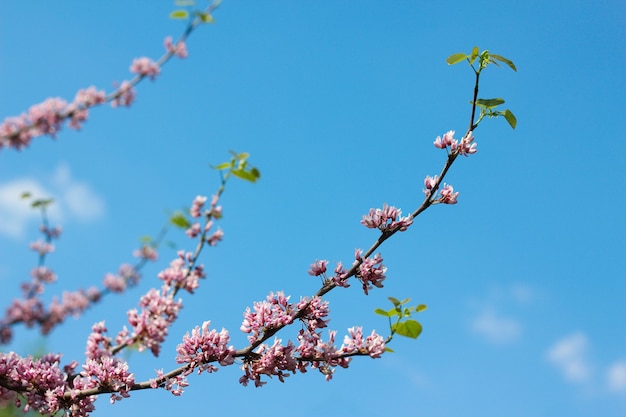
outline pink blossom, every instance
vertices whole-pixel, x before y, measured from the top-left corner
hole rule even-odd
[[[177,363],[183,363],[190,364],[189,373],[197,366],[199,375],[202,371],[215,372],[219,369],[210,363],[217,362],[221,365],[225,366],[233,364],[236,351],[233,346],[227,346],[229,341],[229,333],[224,329],[219,333],[215,330],[209,330],[210,321],[204,321],[201,330],[198,325],[192,330],[191,335],[187,332],[183,338],[183,343],[179,344],[176,349],[178,353],[176,359]]]
[[[289,303],[289,297],[286,297],[283,292],[274,293],[270,292],[265,301],[255,302],[253,306],[254,312],[248,306],[244,314],[244,319],[240,329],[243,333],[250,333],[248,339],[251,344],[256,342],[263,331],[279,328],[292,323],[294,319],[292,312],[296,310],[293,305]]]
[[[188,54],[185,42],[181,40],[175,45],[173,44],[171,36],[167,36],[164,41],[164,45],[167,51],[177,56],[182,59],[187,58]]]
[[[145,244],[140,248],[141,249],[133,251],[133,256],[137,257],[138,258],[152,261],[156,261],[158,258],[158,253],[155,248],[149,245]]]
[[[46,254],[54,252],[55,248],[56,247],[52,244],[39,240],[40,241],[33,242],[29,244],[30,249],[39,253],[40,257]]]
[[[54,138],[56,134],[61,128],[61,123],[63,119],[62,115],[67,107],[67,102],[58,97],[56,98],[50,98],[39,104],[31,106],[28,112],[28,119],[34,135],[36,136],[45,134],[49,134]]]
[[[168,333],[168,329],[176,319],[182,306],[182,301],[173,301],[170,287],[164,285],[160,291],[152,289],[140,299],[139,305],[142,309],[140,313],[136,309],[130,310],[127,314],[129,323],[133,329],[132,337],[139,345],[139,351],[149,348],[155,356],[159,355],[161,343],[164,341]]]
[[[122,277],[114,275],[110,273],[107,273],[103,281],[103,285],[112,292],[117,293],[121,293],[125,291],[126,287],[126,281]]]
[[[457,202],[457,198],[459,194],[459,192],[454,192],[452,185],[444,184],[443,188],[440,192],[441,197],[439,198],[439,202],[446,204],[456,204]]]
[[[33,137],[32,133],[29,128],[29,117],[25,114],[15,117],[7,117],[0,126],[0,149],[3,147],[13,147],[20,150],[28,146]]]
[[[347,276],[347,272],[343,267],[342,263],[338,262],[336,266],[334,272],[336,274],[329,279],[337,286],[347,288],[350,286],[346,277]]]
[[[198,236],[201,232],[201,228],[200,224],[196,222],[189,228],[185,231],[185,232],[189,238],[193,238],[192,239]]]
[[[53,228],[47,227],[45,225],[41,225],[39,229],[49,240],[60,238],[59,237],[62,231],[62,229],[59,225]]]
[[[186,266],[185,254],[181,251],[179,254],[179,258],[175,259],[170,263],[170,267],[165,269],[158,274],[158,278],[162,280],[167,286],[184,289],[191,293],[199,287],[199,280],[205,277],[202,265],[195,265],[191,271]]]
[[[218,228],[213,234],[206,239],[207,243],[211,246],[216,246],[218,242],[222,241],[224,234],[222,230]]]
[[[464,137],[463,137],[459,144],[458,153],[467,157],[469,154],[473,154],[477,152],[476,146],[477,147],[476,143],[471,143],[474,141],[473,132],[471,131]]]
[[[314,369],[318,369],[321,373],[325,375],[325,378],[328,382],[332,378],[335,368],[338,366],[345,368],[349,367],[350,358],[344,357],[335,345],[335,341],[336,331],[333,330],[329,331],[329,338],[325,343],[321,337],[321,333],[308,331],[303,329],[299,332],[298,337],[299,344],[295,350],[301,354],[298,370],[306,372],[306,367],[310,365]]]
[[[329,314],[329,307],[328,302],[317,296],[310,300],[306,297],[302,298],[296,306],[298,310],[301,310],[301,319],[306,323],[308,331],[313,332],[318,329],[327,327],[329,319],[324,320]]]
[[[115,392],[111,396],[110,402],[119,401],[130,396],[129,392],[132,386],[135,382],[134,375],[129,372],[127,363],[119,358],[108,356],[100,356],[100,357],[88,360],[83,366],[83,370],[78,378],[73,381],[77,389],[83,389],[99,387]]]
[[[378,358],[385,352],[385,343],[383,338],[374,331],[364,340],[361,327],[353,327],[348,330],[350,334],[345,336],[343,345],[340,350],[344,353],[349,354],[353,354],[357,353],[362,354],[367,354],[373,358]]]
[[[151,59],[147,57],[142,57],[134,59],[130,67],[130,71],[137,74],[141,76],[146,76],[153,80],[160,74],[160,68],[158,64]]]
[[[123,81],[114,97],[111,101],[111,107],[115,108],[120,106],[124,106],[129,107],[135,99],[135,91],[133,87],[129,81]]]
[[[78,130],[80,129],[82,123],[87,120],[89,112],[88,108],[98,104],[104,103],[106,99],[106,92],[97,90],[92,86],[87,89],[78,90],[74,102],[68,106],[67,111],[71,116],[69,124],[71,128]]]
[[[412,224],[412,219],[410,216],[402,217],[402,211],[394,206],[389,206],[385,203],[382,209],[371,209],[367,215],[364,215],[360,223],[369,228],[377,228],[382,231],[396,231],[394,230],[406,231],[408,227]]]
[[[190,210],[190,215],[195,218],[197,218],[201,216],[201,211],[207,199],[207,197],[198,195],[192,202],[192,206]]]
[[[381,289],[383,286],[382,282],[386,279],[385,273],[387,268],[382,265],[383,259],[379,253],[372,257],[362,260],[360,250],[357,250],[355,257],[357,261],[361,262],[358,268],[356,277],[360,279],[363,285],[363,292],[367,295],[369,290],[374,286]]]
[[[455,133],[455,131],[451,130],[444,134],[442,138],[438,136],[434,142],[434,146],[441,149],[445,149],[447,147],[451,147],[455,145],[456,141],[453,137]]]
[[[311,266],[310,270],[307,271],[309,275],[314,276],[318,276],[324,274],[325,274],[328,261],[324,260],[316,260]]]
[[[280,339],[275,339],[274,343],[271,347],[266,344],[262,344],[255,352],[259,359],[246,361],[242,367],[244,374],[239,381],[242,385],[246,386],[252,380],[257,388],[267,383],[260,380],[262,375],[270,376],[277,376],[280,381],[284,383],[284,378],[289,376],[289,372],[296,374],[298,367],[298,363],[293,356],[295,348],[292,342],[288,342],[287,346],[282,345]]]
[[[186,379],[186,375],[181,374],[171,378],[164,379],[164,374],[163,370],[157,370],[157,379],[150,379],[150,384],[152,388],[160,387],[170,391],[173,395],[178,396],[182,395],[184,388],[189,385]]]
[[[34,268],[31,271],[31,275],[35,280],[39,282],[50,283],[55,282],[57,278],[56,274],[49,268],[44,266]],[[42,288],[41,291],[36,291],[39,293],[43,292]]]

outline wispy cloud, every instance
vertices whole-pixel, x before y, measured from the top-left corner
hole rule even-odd
[[[582,332],[576,332],[557,341],[548,351],[546,356],[547,360],[559,369],[566,380],[578,383],[589,382],[592,376],[592,367],[587,355],[589,343],[587,336]]]
[[[495,344],[505,344],[514,342],[519,339],[522,332],[522,326],[519,321],[509,317],[499,316],[493,309],[489,308],[484,310],[481,314],[474,318],[471,323],[471,328],[474,332],[483,336],[489,341]]]
[[[495,286],[489,289],[489,290],[484,300],[472,300],[471,302],[476,312],[473,317],[469,322],[469,327],[470,331],[482,337],[488,342],[499,345],[515,343],[521,338],[524,328],[521,320],[515,317],[510,313],[502,312],[517,308],[522,308],[536,299],[536,291],[530,287],[521,283],[517,283],[507,286]]]
[[[69,167],[63,164],[57,167],[47,181],[27,177],[19,178],[0,184],[0,234],[14,238],[19,238],[23,236],[27,228],[34,222],[39,220],[40,214],[29,206],[31,202],[20,197],[24,192],[28,192],[35,198],[51,198],[55,200],[48,212],[50,218],[56,222],[64,222],[74,220],[85,222],[92,221],[102,217],[105,210],[104,200],[85,182],[79,181],[72,177]]]
[[[626,393],[626,360],[621,360],[610,365],[606,373],[607,385],[609,391],[616,393]]]

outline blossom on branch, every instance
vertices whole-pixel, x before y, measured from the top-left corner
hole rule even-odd
[[[412,220],[411,216],[402,217],[402,211],[394,206],[389,206],[385,203],[382,209],[375,209],[371,208],[368,214],[363,216],[361,223],[362,224],[369,228],[377,228],[383,232],[388,231],[396,231],[394,230],[406,231],[408,227],[412,224]]]
[[[209,330],[210,321],[205,321],[202,325],[201,330],[198,325],[192,330],[191,335],[188,331],[183,338],[183,342],[176,347],[177,354],[176,361],[181,364],[185,363],[192,366],[184,373],[189,375],[197,366],[199,374],[205,371],[210,373],[219,370],[210,362],[218,362],[220,365],[225,366],[233,364],[236,351],[233,346],[227,346],[229,341],[229,334],[227,330],[223,329],[219,333],[215,330]]]
[[[149,77],[151,80],[155,80],[160,73],[160,68],[158,64],[151,59],[147,57],[141,57],[133,60],[130,67],[130,71],[137,74],[141,76]]]
[[[164,41],[164,45],[167,52],[171,53],[177,56],[182,59],[186,58],[188,55],[188,53],[185,42],[181,40],[174,45],[172,41],[172,36],[167,36]]]
[[[438,201],[445,204],[456,204],[457,202],[457,198],[459,194],[459,192],[454,192],[453,186],[448,184],[444,184],[444,186],[440,193],[441,196]]]

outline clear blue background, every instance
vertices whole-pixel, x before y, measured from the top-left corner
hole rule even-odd
[[[476,132],[479,153],[456,163],[447,179],[461,192],[458,206],[435,206],[381,248],[389,272],[384,288],[365,297],[357,286],[331,292],[332,326],[341,335],[354,324],[384,332],[386,324],[372,309],[387,306],[387,296],[408,297],[430,308],[419,316],[425,330],[419,340],[393,340],[394,353],[377,360],[357,358],[328,383],[315,371],[257,389],[237,384],[241,371],[234,366],[212,375],[192,376],[182,399],[160,390],[133,393],[132,398],[112,406],[102,397],[93,415],[274,415],[279,414],[477,416],[626,416],[626,314],[624,121],[626,117],[626,3],[619,1],[472,1],[331,2],[225,1],[215,13],[216,24],[200,27],[188,41],[189,59],[169,62],[156,82],[142,81],[131,109],[96,108],[80,133],[64,128],[56,141],[40,137],[25,151],[3,150],[0,154],[0,191],[28,184],[57,198],[56,218],[65,231],[48,263],[61,277],[46,295],[99,283],[104,275],[129,261],[141,235],[158,233],[168,211],[187,206],[197,194],[212,194],[219,178],[208,166],[228,159],[228,149],[250,152],[263,177],[257,185],[232,181],[223,199],[225,241],[202,255],[209,276],[195,296],[185,296],[185,306],[159,359],[135,353],[128,358],[139,381],[152,377],[154,368],[173,369],[175,347],[185,332],[209,318],[215,328],[230,328],[236,348],[244,346],[245,336],[238,331],[244,308],[273,290],[283,290],[294,298],[316,292],[319,282],[305,272],[316,258],[351,263],[354,247],[368,248],[378,235],[358,224],[363,213],[386,202],[410,212],[421,203],[424,176],[438,174],[446,156],[431,145],[435,137],[451,129],[463,132],[468,125],[473,73],[463,65],[448,67],[445,57],[478,46],[513,59],[519,72],[491,66],[484,74],[481,97],[504,97],[520,122],[515,132],[501,119],[485,121]],[[184,23],[167,19],[174,6],[170,1],[100,2],[3,1],[0,7],[0,117],[14,116],[50,96],[72,100],[77,90],[92,85],[110,91],[113,82],[130,78],[128,67],[135,56],[161,57],[163,37],[182,33]],[[93,307],[78,321],[70,320],[44,341],[46,348],[81,362],[91,324],[104,318],[113,335],[123,326],[126,311],[157,281],[156,275],[176,254],[164,247],[158,264],[147,267],[140,287]],[[4,200],[0,241],[0,303],[7,306],[37,261],[27,244],[38,237],[36,216],[18,217]],[[19,329],[10,348],[26,355],[42,344],[37,332]],[[192,249],[191,242],[179,231],[167,235],[181,248]]]

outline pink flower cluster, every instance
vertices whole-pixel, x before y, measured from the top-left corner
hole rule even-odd
[[[440,196],[436,200],[437,202],[447,204],[456,204],[459,192],[454,192],[453,186],[444,183],[444,188],[439,192]],[[435,187],[438,183],[439,179],[437,175],[433,177],[427,176],[424,181],[425,188],[423,191],[427,197],[431,196]]]
[[[246,361],[242,367],[244,374],[239,380],[242,385],[247,386],[250,381],[254,381],[255,387],[259,387],[265,384],[261,379],[261,375],[273,376],[277,376],[280,381],[284,383],[284,378],[290,375],[284,371],[290,372],[295,374],[299,365],[297,360],[293,356],[295,346],[290,341],[287,346],[283,346],[280,339],[275,339],[274,343],[271,347],[266,344],[262,344],[255,352],[259,359],[250,361]]]
[[[348,330],[350,334],[345,336],[343,345],[340,350],[342,353],[349,354],[356,354],[354,353],[366,354],[373,358],[379,358],[385,351],[385,342],[382,336],[379,335],[374,331],[364,339],[362,329],[361,327],[353,327]]]
[[[337,286],[346,288],[350,286],[346,277],[347,273],[343,267],[341,262],[338,262],[334,271],[336,274],[329,279],[326,276],[328,260],[316,260],[312,265],[311,263],[311,268],[306,272],[310,275],[315,276],[322,276],[324,282],[331,282]]]
[[[363,216],[361,223],[362,224],[369,228],[377,228],[383,232],[393,232],[397,230],[402,231],[406,231],[408,227],[412,224],[413,220],[411,216],[402,217],[402,211],[394,206],[389,206],[385,203],[382,209],[375,209],[371,208],[368,214]]]
[[[155,389],[159,387],[163,388],[170,392],[176,396],[180,396],[184,392],[184,388],[189,385],[185,376],[185,375],[180,374],[170,378],[164,378],[164,374],[163,370],[157,370],[157,378],[150,380],[150,386]]]
[[[462,138],[460,142],[454,138],[455,131],[450,130],[441,137],[438,136],[434,142],[434,146],[441,149],[449,149],[452,154],[458,154],[468,156],[469,154],[473,154],[477,152],[476,143],[473,143],[474,139],[472,130],[470,131]]]
[[[364,294],[368,295],[368,291],[373,287],[382,288],[383,286],[382,282],[386,279],[385,273],[387,268],[382,264],[383,259],[379,253],[371,257],[364,259],[362,257],[362,250],[358,248],[355,252],[355,258],[359,265],[356,275],[358,279],[362,282]]]
[[[265,301],[255,302],[253,306],[254,312],[248,306],[244,314],[244,319],[240,329],[243,333],[250,333],[248,339],[251,344],[255,343],[260,337],[263,332],[290,324],[294,321],[294,306],[289,303],[289,297],[285,296],[283,292],[274,293],[270,292]]]
[[[152,80],[155,80],[160,73],[160,68],[158,64],[151,59],[147,57],[142,57],[138,58],[135,58],[131,64],[130,69],[131,72],[143,77],[148,77]]]
[[[223,366],[233,365],[234,361],[234,356],[236,352],[233,346],[227,346],[230,340],[228,331],[224,329],[219,333],[215,330],[209,330],[210,321],[205,321],[202,325],[201,330],[198,325],[192,330],[191,335],[186,333],[181,344],[176,347],[177,353],[176,359],[177,363],[185,363],[190,365],[189,369],[185,372],[185,375],[190,374],[197,366],[199,375],[202,371],[215,372],[219,369],[210,363],[217,362]]]
[[[202,212],[205,203],[208,197],[203,196],[198,196],[193,200],[190,215],[194,218],[200,218],[203,214],[206,218],[206,222],[204,227],[204,233],[208,233],[213,226],[212,218],[217,219],[222,218],[222,207],[217,205],[219,199],[219,195],[214,195],[211,201],[210,208]],[[223,238],[224,232],[219,228],[209,236],[205,238],[206,242],[211,246],[216,246]],[[192,239],[203,233],[203,230],[199,222],[195,222],[186,230],[186,234]]]
[[[184,251],[178,251],[178,258],[173,260],[170,264],[170,267],[165,269],[158,274],[158,278],[162,280],[168,287],[184,289],[193,295],[195,289],[199,288],[199,280],[205,277],[205,273],[201,264],[196,265],[191,268],[187,267],[187,264],[192,262],[193,257],[193,253],[184,253]]]
[[[159,355],[161,343],[164,341],[168,333],[168,328],[171,326],[178,316],[179,311],[182,307],[182,301],[173,301],[173,296],[172,289],[165,284],[161,290],[151,289],[140,299],[139,306],[143,309],[139,313],[137,309],[130,310],[127,314],[129,323],[133,329],[132,337],[125,342],[130,343],[135,342],[139,344],[139,351],[149,348],[155,357]]]
[[[110,273],[106,274],[102,284],[110,291],[116,293],[121,293],[125,291],[127,287],[133,287],[140,281],[140,275],[134,267],[128,264],[122,264],[119,269],[118,274],[116,275]]]
[[[129,372],[127,363],[119,358],[110,356],[102,356],[96,359],[88,359],[78,377],[74,378],[73,383],[74,388],[71,392],[96,388],[102,389],[113,393],[110,398],[111,403],[130,397],[129,391],[135,382],[134,375]]]
[[[129,81],[123,81],[116,92],[111,100],[111,107],[115,108],[123,106],[128,107],[134,102],[136,95],[135,90]]]
[[[59,368],[60,354],[47,354],[37,360],[30,356],[23,358],[13,352],[9,353],[0,353],[0,392],[0,403],[6,403],[12,401],[20,407],[21,401],[17,395],[17,391],[26,402],[23,406],[23,412],[32,410],[45,415],[53,415],[63,408],[70,411],[72,416],[85,417],[94,409],[95,396],[89,397],[75,397],[65,398],[64,393],[70,388],[69,384],[75,382],[68,380],[67,375],[72,373],[77,364],[76,362],[66,366],[63,370]]]
[[[174,46],[171,36],[167,36],[164,41],[164,45],[167,52],[175,55],[182,59],[186,58],[188,55],[187,48],[185,42],[181,40],[176,44]]]
[[[19,150],[27,147],[34,136],[49,135],[54,138],[60,129],[63,120],[70,117],[70,127],[78,130],[87,118],[88,112],[87,108],[105,101],[105,92],[97,91],[94,86],[78,92],[74,101],[69,104],[61,98],[50,98],[39,104],[31,106],[28,112],[16,117],[6,118],[0,126],[0,147],[13,147]]]

